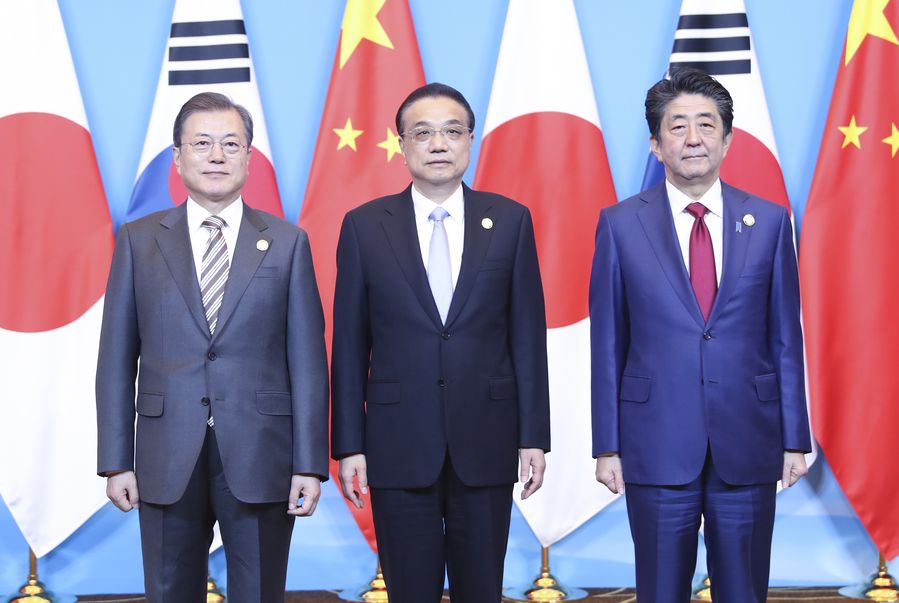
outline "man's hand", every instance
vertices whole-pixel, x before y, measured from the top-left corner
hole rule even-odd
[[[107,481],[106,494],[110,501],[123,512],[127,512],[140,507],[140,500],[135,473],[132,471],[124,471],[120,472],[111,472],[107,474]]]
[[[352,502],[357,508],[362,509],[364,505],[362,495],[368,494],[367,467],[366,459],[364,454],[355,454],[339,460],[339,474],[342,490],[345,498]],[[355,489],[354,478],[357,478],[358,484],[358,490]]]
[[[542,486],[546,465],[544,450],[537,448],[524,448],[519,449],[520,471],[520,481],[525,484],[521,493],[521,499],[525,500]]]
[[[294,474],[291,478],[291,486],[288,501],[288,507],[287,514],[295,516],[311,516],[314,512],[321,494],[321,488],[320,479],[316,476]]]
[[[615,454],[597,456],[596,471],[595,473],[597,481],[605,485],[612,493],[619,494],[623,494],[625,487],[623,476],[622,465],[620,457]]]
[[[784,461],[782,477],[782,486],[786,489],[798,482],[800,478],[808,473],[808,468],[805,459],[805,454],[801,452],[784,451]]]

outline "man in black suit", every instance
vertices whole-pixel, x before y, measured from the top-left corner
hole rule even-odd
[[[499,602],[515,478],[526,482],[521,496],[525,499],[541,487],[550,433],[544,302],[531,218],[526,207],[499,195],[474,191],[462,183],[473,139],[474,115],[465,97],[451,87],[434,83],[414,90],[400,106],[395,123],[413,184],[398,194],[376,199],[346,214],[337,251],[338,271],[334,305],[332,455],[340,461],[340,476],[345,496],[360,507],[369,483],[379,550],[391,603],[424,603],[441,601],[445,567],[454,602]]]

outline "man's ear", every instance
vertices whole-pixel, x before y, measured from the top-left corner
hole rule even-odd
[[[651,135],[649,139],[650,147],[651,151],[658,161],[662,162],[662,158],[660,152],[658,139],[654,136]]]

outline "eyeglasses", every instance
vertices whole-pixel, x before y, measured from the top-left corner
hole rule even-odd
[[[457,141],[472,131],[471,128],[458,125],[447,125],[438,129],[427,127],[423,127],[402,133],[402,135],[412,138],[416,143],[427,143],[438,133],[442,134],[448,141]]]
[[[211,152],[216,144],[219,144],[224,154],[231,156],[236,155],[247,147],[234,140],[215,141],[206,139],[203,139],[192,142],[183,142],[181,146],[187,145],[191,147],[194,153],[199,156],[206,156]]]

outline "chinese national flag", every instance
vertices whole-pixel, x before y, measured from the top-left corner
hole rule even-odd
[[[394,121],[398,106],[412,90],[424,84],[424,76],[411,16],[407,0],[347,0],[339,41],[299,224],[309,235],[318,283],[326,316],[326,340],[330,346],[332,328],[331,320],[336,272],[336,249],[340,226],[346,212],[371,199],[401,190],[411,179],[404,165]],[[376,547],[369,500],[361,511],[348,503],[349,508],[372,548]],[[337,463],[331,462],[331,474],[337,480]]]
[[[814,432],[841,486],[880,552],[888,559],[899,555],[899,509],[894,488],[899,481],[899,469],[892,432],[899,421],[899,324],[895,310],[899,287],[895,265],[899,252],[899,203],[896,196],[899,189],[899,38],[899,0],[856,0],[852,9],[847,36],[802,229],[800,266]]]

